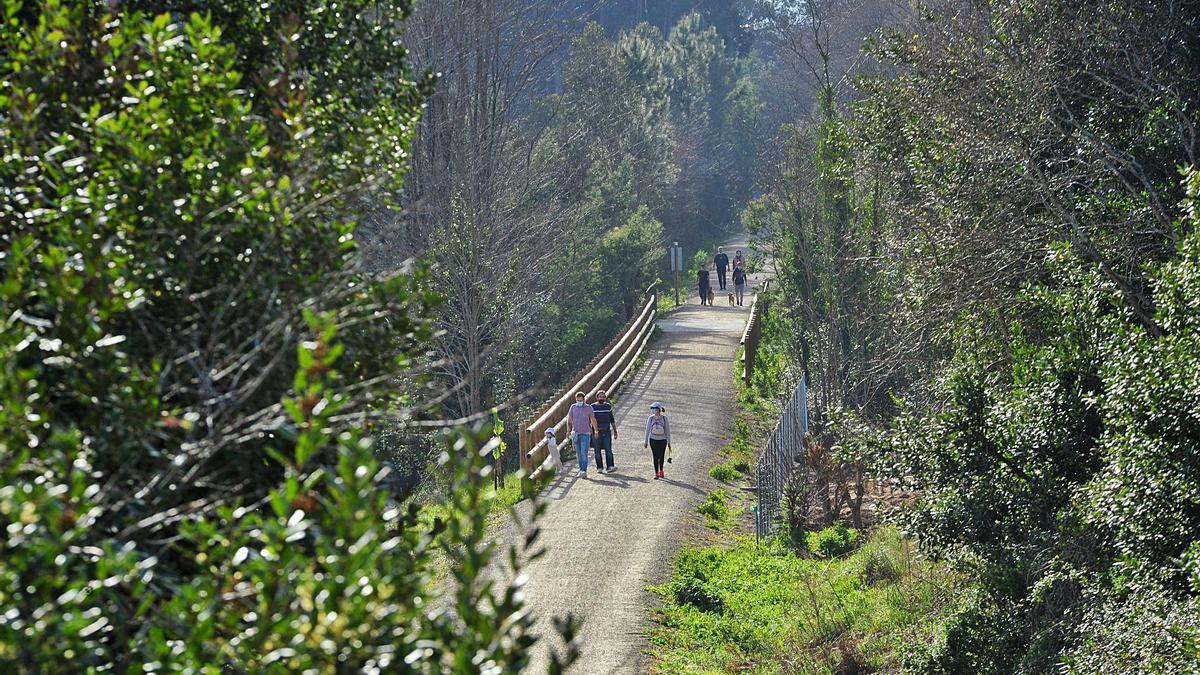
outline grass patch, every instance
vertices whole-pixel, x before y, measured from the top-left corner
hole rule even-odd
[[[505,486],[495,491],[495,498],[490,502],[489,515],[489,522],[493,526],[508,515],[512,507],[525,499],[521,486],[521,481],[514,475],[507,477]]]
[[[651,589],[665,597],[651,641],[658,649],[657,671],[661,673],[782,672],[809,673],[869,672],[900,669],[908,646],[919,647],[934,637],[944,617],[954,610],[950,600],[963,581],[944,567],[918,558],[910,545],[893,528],[875,532],[855,553],[828,560],[799,557],[779,541],[757,547],[752,538],[740,537],[729,547],[684,548],[676,560],[674,577],[666,584]]]
[[[681,285],[680,294],[681,304],[675,303],[674,285],[673,284],[661,286],[662,290],[659,294],[657,302],[657,310],[659,315],[663,315],[668,313],[681,305],[686,298],[686,292]]]
[[[733,514],[735,509],[731,507],[729,496],[724,489],[718,489],[708,493],[706,500],[695,508],[698,512],[705,516],[706,525],[712,529],[719,531],[729,528],[733,523]]]
[[[747,387],[742,378],[742,366],[739,360],[735,360],[732,374],[735,382],[737,403],[735,413],[732,440],[720,451],[726,460],[710,468],[710,476],[725,483],[733,484],[751,474],[759,452],[764,445],[779,415],[780,404],[756,386]],[[739,358],[742,351],[739,346]]]
[[[488,503],[487,526],[489,532],[493,532],[502,525],[513,507],[525,499],[520,482],[515,475],[509,475],[504,487],[494,491],[493,499]],[[424,504],[418,517],[418,527],[427,532],[432,530],[437,519],[447,520],[451,510],[442,501],[431,501]],[[451,565],[445,553],[435,547],[431,572],[435,583],[442,583],[447,580]],[[487,489],[492,492],[492,487],[488,484]]]
[[[493,528],[500,524],[508,515],[512,507],[525,499],[520,482],[515,475],[507,477],[505,486],[495,491],[492,499],[488,504],[488,526]],[[422,527],[428,530],[432,529],[436,519],[445,519],[449,513],[448,506],[438,501],[428,502],[423,506],[418,518]],[[486,490],[492,491],[490,484]]]
[[[806,534],[806,548],[812,555],[822,558],[835,558],[843,556],[849,553],[854,549],[859,536],[858,531],[848,527],[840,521],[834,525],[818,532],[811,532]]]
[[[735,468],[733,459],[728,461],[715,465],[709,469],[709,474],[715,479],[727,483],[732,483],[744,473]]]

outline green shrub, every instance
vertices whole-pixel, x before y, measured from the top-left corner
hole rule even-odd
[[[895,582],[901,577],[902,571],[898,562],[882,547],[874,545],[869,545],[860,550],[860,557],[862,564],[862,579],[865,584],[870,585]]]
[[[1018,622],[1013,620],[1020,610],[1011,604],[1002,605],[978,590],[965,595],[962,606],[941,627],[937,635],[926,645],[910,647],[910,651],[905,655],[904,672],[916,675],[947,675],[957,673],[977,673],[981,675],[1009,675],[1020,671],[1017,666],[1023,653],[1022,647],[1025,637]]]
[[[677,604],[691,606],[705,612],[719,613],[723,611],[724,604],[719,592],[710,582],[710,576],[714,571],[719,562],[719,556],[713,551],[701,549],[686,548],[680,552],[676,565],[676,575],[670,585],[672,596]]]
[[[1079,636],[1063,658],[1064,672],[1070,675],[1108,675],[1125,672],[1165,674],[1200,672],[1200,600],[1193,598],[1182,600],[1174,594],[1160,589],[1144,589],[1124,597],[1114,597],[1086,613],[1077,625]]]
[[[712,477],[717,480],[728,483],[733,481],[740,477],[741,473],[735,468],[734,462],[730,461],[726,461],[710,468],[709,472]]]
[[[1131,315],[1110,310],[1123,302],[1120,288],[1063,244],[1052,249],[1053,288],[1030,288],[1019,300],[1036,325],[1003,338],[965,327],[945,388],[948,403],[939,413],[922,418],[904,418],[894,430],[888,458],[922,495],[915,507],[904,516],[908,528],[932,548],[965,554],[980,571],[981,599],[949,627],[943,662],[974,668],[990,662],[1001,664],[991,672],[1044,671],[1058,667],[1069,652],[1083,673],[1114,668],[1122,653],[1140,653],[1154,641],[1131,629],[1125,648],[1107,628],[1128,607],[1147,625],[1184,627],[1179,618],[1196,597],[1189,584],[1190,549],[1200,537],[1200,511],[1194,507],[1200,461],[1200,424],[1196,423],[1200,386],[1200,232],[1196,206],[1200,193],[1200,174],[1189,170],[1179,243],[1171,259],[1147,266],[1147,297],[1153,297],[1155,334]],[[1080,639],[1099,652],[1094,660],[1074,645]],[[1143,595],[1156,601],[1137,605],[1124,596]],[[1082,617],[1110,617],[1081,626]]]
[[[420,108],[419,88],[407,78],[402,57],[380,74],[353,72],[357,51],[383,40],[394,57],[406,3],[344,2],[232,2],[230,14],[144,16],[119,3],[5,3],[0,40],[5,72],[0,90],[0,280],[0,605],[0,659],[12,672],[417,672],[518,671],[527,665],[532,621],[516,592],[492,597],[480,580],[497,551],[486,535],[491,480],[486,433],[460,429],[443,437],[442,469],[449,483],[439,519],[421,528],[418,509],[392,511],[371,443],[377,420],[419,410],[427,393],[416,369],[427,358],[435,299],[425,289],[423,273],[379,279],[362,273],[355,253],[353,212],[346,204],[378,196],[354,185],[394,190]],[[449,598],[432,581],[436,550],[450,560],[459,589]],[[226,41],[218,18],[267,25],[240,34],[246,43]],[[343,32],[343,18],[374,38],[358,43]],[[263,59],[246,61],[238,45],[259,47]],[[250,62],[257,69],[244,78],[237,64]],[[332,91],[350,84],[368,94]],[[518,565],[531,551],[511,551]]]
[[[715,529],[719,527],[726,522],[730,515],[730,510],[728,504],[728,494],[722,489],[718,489],[709,493],[704,501],[696,507],[697,511],[706,516],[707,524]]]
[[[719,594],[708,584],[693,577],[685,577],[678,580],[673,586],[675,602],[682,605],[689,605],[705,612],[721,613],[724,609],[724,604]]]
[[[835,558],[845,555],[853,550],[858,539],[858,532],[839,521],[832,526],[817,532],[807,533],[805,542],[807,550],[815,556],[825,558]]]

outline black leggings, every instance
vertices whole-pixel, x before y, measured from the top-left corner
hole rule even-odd
[[[654,467],[654,471],[657,472],[664,470],[664,460],[667,447],[667,439],[660,440],[650,439],[649,442],[653,457]]]

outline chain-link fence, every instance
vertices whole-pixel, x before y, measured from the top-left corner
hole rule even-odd
[[[782,412],[781,416],[757,464],[757,485],[758,501],[756,517],[756,537],[760,539],[771,535],[777,526],[779,519],[781,502],[787,482],[797,467],[806,461],[804,440],[808,430],[807,385],[802,376],[800,381]]]

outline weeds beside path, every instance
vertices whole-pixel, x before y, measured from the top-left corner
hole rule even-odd
[[[787,672],[810,673],[862,673],[898,669],[906,657],[918,656],[937,632],[942,617],[950,611],[960,580],[938,565],[922,559],[895,529],[884,528],[871,535],[863,546],[851,554],[830,559],[798,555],[782,539],[756,545],[752,536],[738,536],[730,546],[689,547],[680,552],[673,580],[654,589],[666,601],[657,616],[659,627],[650,641],[658,648],[656,670],[661,673]]]
[[[710,476],[724,484],[697,507],[709,530],[677,555],[671,580],[652,588],[664,602],[654,615],[657,627],[651,636],[657,673],[866,673],[893,670],[927,652],[966,582],[944,566],[922,559],[896,529],[886,527],[864,535],[840,525],[793,539],[786,533],[757,545],[754,538],[752,481],[755,462],[779,415],[780,406],[770,393],[787,390],[778,340],[771,340],[775,327],[767,317],[753,384],[742,384],[740,368],[730,374],[737,393],[733,435],[709,469]]]

